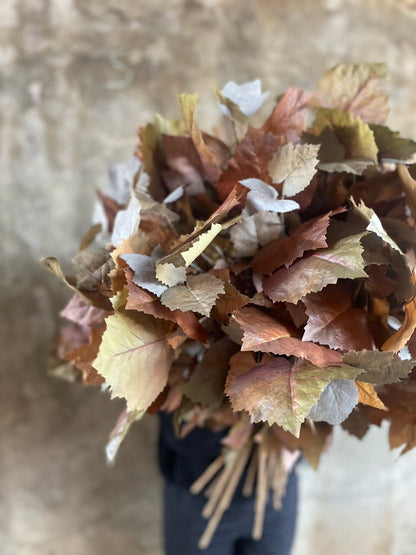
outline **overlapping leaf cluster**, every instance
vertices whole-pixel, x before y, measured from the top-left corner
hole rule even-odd
[[[416,189],[411,161],[416,145],[385,126],[388,111],[384,65],[339,66],[323,76],[314,95],[292,87],[280,99],[262,125],[254,128],[249,119],[265,100],[258,83],[226,86],[218,95],[228,141],[201,132],[195,117],[197,95],[180,95],[181,121],[173,122],[159,118],[142,129],[136,156],[125,165],[112,167],[109,191],[100,194],[100,226],[92,228],[75,259],[75,277],[65,279],[55,258],[43,262],[77,293],[61,315],[71,322],[61,330],[57,345],[58,356],[68,362],[58,370],[67,373],[71,364],[81,370],[85,383],[106,385],[114,396],[126,399],[126,410],[115,428],[109,448],[110,459],[130,424],[146,412],[171,411],[180,435],[198,425],[233,426],[225,443],[237,449],[266,422],[271,435],[292,451],[300,447],[312,463],[316,465],[332,425],[341,424],[351,433],[362,438],[370,424],[390,420],[390,445],[413,448],[416,435],[416,384],[411,373],[416,360],[415,241]]]

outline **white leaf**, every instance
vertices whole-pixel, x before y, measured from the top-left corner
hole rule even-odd
[[[118,204],[125,205],[128,201],[131,194],[134,178],[140,168],[141,164],[140,160],[135,156],[130,157],[125,163],[119,164],[113,164],[108,167],[109,179],[109,184],[106,190],[105,194],[115,200]]]
[[[325,421],[332,425],[337,425],[344,421],[349,415],[358,402],[358,391],[353,380],[334,380],[324,388],[317,404],[312,407],[308,416],[311,420],[318,421]]]
[[[253,256],[258,251],[259,247],[264,245],[281,236],[283,229],[281,218],[278,213],[270,212],[259,212],[251,216],[246,216],[238,223],[233,226],[230,231],[230,236],[234,246],[234,254],[239,257]]]
[[[132,281],[137,285],[159,296],[168,288],[159,281],[156,277],[156,258],[140,254],[125,253],[119,256],[129,265],[129,267],[133,270],[134,274]]]
[[[241,184],[250,189],[250,191],[247,196],[246,207],[248,211],[251,215],[257,212],[264,211],[271,211],[281,213],[292,211],[300,208],[299,204],[294,201],[282,199],[278,199],[278,194],[275,189],[260,179],[254,178],[250,178],[239,181]]]
[[[232,81],[228,82],[221,91],[222,95],[237,105],[241,111],[246,116],[250,116],[257,112],[269,96],[269,93],[261,93],[261,81],[257,79],[240,85],[239,85]],[[224,104],[219,103],[220,110],[225,115],[230,116],[230,111]]]
[[[141,204],[134,195],[132,195],[128,206],[126,210],[122,210],[117,213],[114,223],[113,231],[111,239],[113,246],[117,247],[121,242],[129,237],[137,231],[140,221]]]

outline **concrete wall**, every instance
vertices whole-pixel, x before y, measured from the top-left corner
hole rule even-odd
[[[67,298],[67,292],[40,267],[38,259],[53,254],[67,264],[90,220],[95,187],[105,185],[107,163],[125,160],[134,148],[137,124],[148,122],[155,111],[171,117],[178,115],[175,98],[180,91],[200,92],[200,122],[210,131],[219,119],[211,91],[213,86],[260,77],[266,90],[279,95],[290,83],[311,89],[322,72],[338,62],[385,61],[390,65],[391,126],[416,138],[416,3],[412,0],[164,0],[4,0],[0,3],[1,239],[1,346],[0,429],[2,454],[0,458],[0,533],[2,554],[160,554],[160,484],[155,468],[155,422],[151,418],[136,426],[125,445],[114,470],[104,466],[103,444],[122,406],[94,390],[69,385],[46,376],[48,347],[56,328],[57,312]],[[416,508],[411,489],[416,485],[412,466],[416,461],[414,452],[394,464],[387,450],[386,430],[376,430],[361,444],[339,432],[318,474],[302,466],[302,497],[295,555],[342,554],[415,554],[416,530],[411,517]]]

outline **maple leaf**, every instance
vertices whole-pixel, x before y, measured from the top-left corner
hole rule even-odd
[[[372,349],[373,341],[367,311],[361,308],[357,308],[352,305],[353,299],[352,291],[345,287],[338,284],[326,286],[321,292],[307,295],[303,300],[308,318],[303,337],[303,341],[313,341],[327,345],[333,349],[352,350]]]
[[[214,305],[219,294],[224,293],[224,286],[221,280],[209,274],[201,274],[199,275],[190,275],[187,280],[186,284],[172,287],[166,290],[161,297],[161,302],[166,306],[172,310],[179,309],[185,312],[189,310],[200,313],[208,317]]]
[[[385,84],[387,73],[387,68],[385,64],[377,63],[373,64],[361,64],[353,65],[339,64],[324,74],[318,84],[317,97],[324,106],[335,108],[348,112],[360,117],[364,121],[379,124],[383,124],[389,112],[388,103],[388,98],[385,92]]]
[[[203,406],[215,409],[219,407],[223,401],[224,386],[229,366],[230,357],[238,351],[238,346],[226,337],[223,337],[212,344],[206,351],[202,359],[196,366],[189,380],[182,388],[183,393],[195,403],[199,403]]]
[[[337,379],[354,379],[360,370],[350,367],[328,366],[320,369],[309,362],[304,361],[293,364],[283,357],[276,357],[256,365],[253,353],[251,357],[251,368],[247,369],[247,353],[238,353],[231,358],[231,367],[227,380],[225,390],[231,401],[232,406],[235,411],[246,410],[251,416],[252,422],[267,421],[269,425],[276,424],[298,437],[302,423],[308,415],[311,409],[317,402],[325,385]],[[240,365],[241,358],[244,363]]]
[[[297,142],[305,126],[305,122],[306,112],[312,98],[312,94],[306,92],[294,87],[290,87],[282,97],[270,116],[261,129],[265,133],[271,133],[276,136],[281,136],[284,142]]]
[[[344,363],[361,369],[363,372],[357,375],[358,381],[374,384],[387,384],[397,382],[406,377],[412,369],[415,363],[413,361],[403,360],[395,353],[387,352],[362,350],[357,352],[352,351],[344,354],[343,359]]]
[[[364,262],[362,256],[363,248],[360,242],[363,235],[362,233],[340,239],[331,247],[317,251],[312,254],[293,263],[288,269],[284,268],[278,269],[271,277],[263,279],[264,293],[275,302],[280,301],[287,301],[295,304],[307,294],[313,292],[318,292],[326,286],[337,282],[339,278],[353,279],[367,276],[364,270]]]
[[[314,250],[327,247],[326,234],[332,212],[328,213],[315,219],[308,220],[295,228],[288,237],[282,237],[270,242],[256,253],[253,259],[253,268],[255,272],[260,272],[266,274],[270,274],[277,268],[284,265],[288,267],[298,258],[300,258],[307,250]]]
[[[313,133],[319,137],[325,128],[329,127],[335,134],[339,142],[344,146],[346,153],[345,155],[346,159],[366,159],[371,160],[373,164],[377,164],[377,157],[378,151],[374,136],[368,124],[364,123],[359,117],[355,118],[351,113],[342,111],[323,108],[316,108],[316,116],[313,125]]]
[[[122,397],[126,399],[128,411],[145,411],[151,404],[166,385],[169,370],[173,355],[173,351],[165,338],[171,331],[171,324],[144,314],[136,313],[132,319],[119,311],[106,319],[106,330],[103,335],[97,358],[93,361],[93,367],[102,375],[109,386],[113,397]]]
[[[229,161],[227,168],[221,175],[215,186],[221,199],[225,199],[230,192],[236,185],[240,181],[247,178],[256,178],[268,182],[270,178],[268,171],[268,164],[277,148],[281,143],[281,139],[272,134],[254,128],[249,126],[246,134],[237,146],[233,156]],[[247,190],[240,184],[238,190],[246,194]]]
[[[244,331],[242,347],[242,351],[259,351],[282,355],[291,355],[309,360],[318,366],[326,366],[330,364],[341,364],[342,360],[342,354],[320,346],[314,343],[301,340],[297,335],[297,331],[286,324],[276,319],[270,314],[265,313],[258,309],[249,307],[235,311],[233,316]]]
[[[318,403],[311,408],[308,417],[312,420],[327,422],[332,425],[337,425],[343,422],[349,415],[357,404],[359,399],[357,388],[353,380],[347,380],[337,379],[326,385],[323,390],[319,398]]]
[[[317,154],[318,156],[319,146],[310,144],[295,145],[289,143],[281,147],[273,157],[268,167],[271,176],[274,183],[283,183],[282,195],[291,197],[305,189],[309,184],[316,171],[316,166],[318,162]]]
[[[267,244],[281,236],[283,229],[283,225],[280,215],[274,212],[265,212],[261,211],[251,216],[244,215],[241,221],[232,226],[230,230],[230,236],[233,244],[235,257],[246,257],[255,255],[259,247]]]

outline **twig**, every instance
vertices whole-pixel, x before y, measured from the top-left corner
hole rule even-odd
[[[190,490],[192,494],[199,494],[202,490],[221,468],[224,464],[225,458],[225,454],[223,453],[217,457],[207,468],[201,476],[191,485]]]
[[[216,507],[215,511],[210,519],[206,528],[199,541],[198,546],[200,549],[204,549],[208,547],[221,519],[224,513],[229,507],[238,484],[245,467],[247,461],[252,447],[252,439],[245,444],[237,454],[234,460],[230,465],[232,468],[233,472]]]
[[[244,497],[249,497],[252,495],[254,487],[258,464],[258,447],[256,446],[253,451],[253,452],[247,472],[245,482],[243,488],[242,493]]]
[[[252,535],[253,539],[259,540],[262,536],[264,519],[266,500],[267,502],[267,451],[263,441],[259,447],[258,475],[255,505],[255,517]]]

